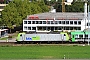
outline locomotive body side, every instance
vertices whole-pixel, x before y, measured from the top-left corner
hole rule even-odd
[[[56,41],[54,42],[63,41],[68,41],[69,39],[68,34],[64,32],[65,33],[55,34],[31,34],[19,33],[17,38],[17,42],[20,41],[18,42],[22,41],[20,42],[24,41],[28,42],[27,41],[29,42],[34,41],[36,42],[37,41],[51,41],[49,42],[54,41],[52,42]]]

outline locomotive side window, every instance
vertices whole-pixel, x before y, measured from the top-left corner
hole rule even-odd
[[[75,35],[75,38],[78,38],[78,35]]]
[[[22,36],[22,35],[23,34],[19,35]]]
[[[66,36],[65,33],[64,36]]]
[[[83,35],[79,35],[79,38],[83,38]]]
[[[88,35],[85,35],[86,40],[88,37]]]

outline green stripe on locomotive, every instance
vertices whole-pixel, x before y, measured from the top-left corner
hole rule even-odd
[[[31,40],[40,40],[40,36],[35,36],[31,38],[33,39]]]

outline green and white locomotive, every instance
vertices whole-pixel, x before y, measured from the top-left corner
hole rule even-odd
[[[70,32],[69,33],[67,32],[61,32],[58,34],[50,34],[52,33],[44,34],[37,34],[39,33],[35,34],[29,34],[23,33],[19,33],[16,40],[18,42],[41,42],[39,43],[46,42],[59,42],[57,43],[62,42],[87,42],[88,40],[89,38],[90,40],[90,32],[78,31],[74,31]]]

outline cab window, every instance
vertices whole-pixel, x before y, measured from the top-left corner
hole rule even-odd
[[[64,36],[66,36],[65,33]]]
[[[22,34],[19,35],[22,36]]]

